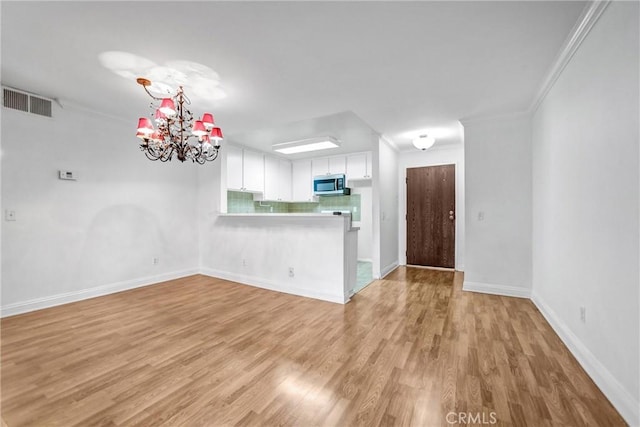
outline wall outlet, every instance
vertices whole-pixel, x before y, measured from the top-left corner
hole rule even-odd
[[[16,212],[12,210],[5,210],[5,220],[8,221],[16,221]]]
[[[247,263],[246,259],[243,259],[242,261],[242,265],[243,267],[247,267]]]
[[[483,221],[485,216],[485,215],[484,211],[479,211],[477,216],[478,220],[479,221]]]
[[[586,323],[586,308],[585,306],[581,306],[580,309],[580,320],[583,322],[581,323]]]
[[[294,275],[294,269],[293,267],[289,267],[289,277],[294,277],[295,273]]]
[[[154,265],[158,265],[159,263],[159,259],[158,257],[154,257],[153,259],[152,257],[152,264]]]

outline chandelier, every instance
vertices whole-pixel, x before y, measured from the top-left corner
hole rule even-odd
[[[163,162],[170,161],[174,155],[182,162],[188,159],[199,164],[203,164],[207,161],[212,161],[217,158],[223,136],[221,129],[215,126],[212,113],[204,113],[200,119],[194,121],[194,115],[184,106],[192,104],[180,85],[175,96],[168,98],[159,98],[150,93],[148,87],[152,82],[145,78],[138,78],[137,81],[154,101],[150,105],[158,129],[154,129],[151,119],[143,117],[139,119],[137,132],[136,136],[142,140],[140,148],[151,161],[159,160]]]

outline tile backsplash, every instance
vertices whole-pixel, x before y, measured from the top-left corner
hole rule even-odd
[[[320,196],[317,202],[296,203],[267,201],[263,202],[254,201],[251,193],[232,191],[227,191],[227,213],[319,213],[326,210],[337,211],[351,211],[353,221],[360,221],[361,201],[359,194],[353,194],[349,196]]]

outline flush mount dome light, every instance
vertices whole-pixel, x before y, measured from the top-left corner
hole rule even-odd
[[[334,138],[329,136],[330,137],[320,137],[282,143],[272,145],[272,149],[277,152],[284,154],[291,154],[335,148],[340,146],[340,142]]]
[[[428,149],[433,146],[435,142],[435,138],[426,134],[422,135],[419,136],[419,137],[412,140],[413,145],[417,148],[424,151]]]

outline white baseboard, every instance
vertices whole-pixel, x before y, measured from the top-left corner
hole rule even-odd
[[[533,292],[531,298],[532,301],[556,333],[579,363],[630,426],[640,426],[640,402],[636,401],[631,394],[610,372],[582,342],[559,317],[540,297],[537,293]]]
[[[201,268],[200,274],[212,277],[231,281],[246,285],[294,295],[317,299],[335,303],[344,304],[349,301],[350,295],[335,295],[308,289],[293,287],[289,285],[266,279],[224,271],[207,268]]]
[[[385,277],[399,266],[398,261],[394,261],[394,262],[382,268],[380,274],[381,272],[381,278],[384,279],[384,277]]]
[[[476,282],[472,282],[465,280],[463,283],[463,291],[466,291],[482,293],[511,297],[530,298],[531,294],[531,290],[526,288],[502,285],[491,284]]]
[[[123,291],[155,284],[166,281],[180,278],[200,273],[197,269],[188,269],[185,270],[130,280],[64,293],[5,305],[0,308],[0,317],[6,317],[29,312],[87,299]]]

